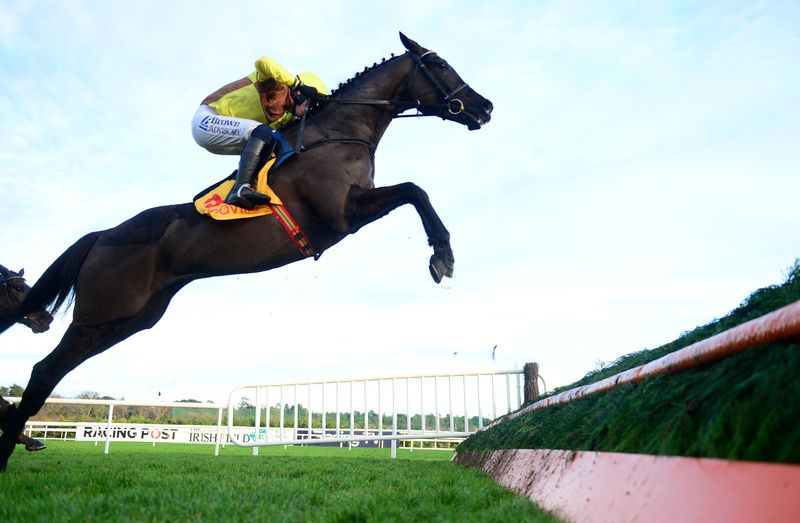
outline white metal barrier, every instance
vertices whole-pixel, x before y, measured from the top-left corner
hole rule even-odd
[[[102,428],[96,431],[97,435],[95,441],[105,441],[104,453],[109,454],[110,441],[132,441],[131,439],[119,438],[114,438],[115,430],[122,426],[127,426],[131,424],[113,422],[114,406],[194,409],[217,410],[217,425],[203,427],[212,427],[217,436],[211,442],[215,443],[215,455],[219,455],[219,449],[222,438],[222,417],[224,406],[207,403],[180,402],[168,403],[131,402],[123,400],[102,400],[80,399],[48,398],[45,404],[90,405],[107,407],[107,421]],[[83,426],[92,426],[101,427],[101,424],[94,422],[48,422],[28,421],[24,430],[26,434],[33,435],[33,431],[44,433],[43,439],[52,439],[47,437],[48,432],[75,433],[74,439],[80,439],[78,427]],[[143,433],[151,428],[158,430],[172,426],[161,424],[133,424],[139,428],[139,434]],[[11,403],[19,403],[20,398],[16,397],[4,398]],[[192,426],[186,425],[178,428],[192,428]],[[152,438],[152,431],[148,433]]]
[[[252,447],[256,455],[260,446],[279,445],[366,443],[392,442],[392,457],[396,455],[396,442],[400,440],[426,440],[442,438],[465,438],[484,426],[485,416],[491,416],[491,420],[517,409],[522,403],[522,370],[375,377],[283,383],[240,385],[231,391],[228,404],[228,431],[233,432],[235,402],[241,398],[240,407],[254,399],[255,415],[252,437],[246,441],[230,438],[237,446]],[[272,412],[278,408],[276,425],[271,423]],[[300,413],[304,408],[306,413],[301,424]],[[364,418],[356,423],[357,413]]]
[[[231,392],[228,404],[228,430],[223,434],[222,424],[223,405],[204,403],[152,403],[106,400],[47,398],[46,404],[91,405],[105,407],[107,412],[106,422],[48,421],[29,421],[25,428],[26,434],[45,439],[67,439],[104,441],[106,454],[112,441],[179,442],[214,444],[214,454],[218,456],[220,446],[229,443],[252,448],[255,455],[262,445],[318,444],[327,445],[347,443],[351,446],[382,446],[385,441],[392,441],[392,457],[396,456],[396,445],[399,440],[419,449],[433,441],[459,442],[483,426],[485,422],[518,409],[522,402],[522,370],[395,376],[238,386]],[[216,425],[167,425],[114,421],[114,406],[197,409],[216,411]],[[234,400],[238,394],[250,395],[254,402],[254,420],[244,425],[233,426]],[[270,423],[270,412],[278,409],[278,421]],[[300,424],[300,412],[305,407],[305,420]],[[364,417],[359,423],[354,423],[357,413]],[[18,403],[20,398],[13,397],[6,400]]]

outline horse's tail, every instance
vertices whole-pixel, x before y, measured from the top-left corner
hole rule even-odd
[[[0,334],[30,313],[50,307],[50,313],[54,315],[67,299],[73,294],[80,270],[89,252],[102,232],[94,232],[84,236],[66,250],[50,265],[28,293],[23,301],[16,307],[0,313]]]

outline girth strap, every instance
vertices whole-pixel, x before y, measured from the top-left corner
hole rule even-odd
[[[316,251],[305,234],[297,223],[292,217],[287,208],[283,205],[268,204],[274,215],[298,250],[306,257],[313,256],[317,260],[321,254]]]

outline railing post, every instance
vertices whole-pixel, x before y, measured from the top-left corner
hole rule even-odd
[[[109,454],[110,440],[112,429],[113,409],[114,405],[113,403],[109,403],[108,419],[107,426],[105,446],[104,450],[104,454]]]
[[[294,427],[293,425],[294,433],[294,439],[298,439],[299,425],[298,427],[299,421],[299,409],[298,390],[298,386],[296,383],[294,386],[294,403],[295,401],[294,410]]]
[[[285,414],[284,391],[284,387],[282,384],[280,388],[280,393],[279,397],[280,401],[279,405],[280,409],[279,416],[279,432],[281,440],[286,439],[284,438],[285,418]],[[267,430],[269,431],[269,421]]]
[[[392,435],[396,437],[398,429],[397,424],[397,413],[395,399],[396,391],[395,387],[396,381],[393,377],[392,382]],[[390,453],[391,459],[397,459],[397,439],[391,439],[391,449]]]
[[[254,434],[255,441],[259,441],[260,418],[261,412],[260,390],[256,386],[255,411],[255,419],[254,423],[255,427]],[[267,399],[266,397],[267,405],[267,426],[269,426],[270,411],[269,402],[269,388],[268,386],[266,391]],[[258,447],[254,446],[252,450],[252,455],[256,456],[259,454]]]
[[[532,402],[538,399],[540,395],[538,385],[538,380],[539,368],[538,363],[533,362],[525,363],[523,368],[524,380],[524,403],[527,404]]]
[[[308,394],[307,417],[307,426],[308,430],[307,435],[307,439],[311,440],[313,433],[313,414],[312,397],[312,393],[313,383],[308,383]]]
[[[354,382],[350,380],[350,421],[349,425],[350,429],[350,438],[354,437],[355,413],[353,396]],[[352,443],[351,441],[349,448],[352,448]]]
[[[335,419],[336,433],[336,437],[339,438],[340,434],[341,421],[340,410],[340,406],[339,408],[340,402],[339,391],[340,381],[336,381],[335,386],[336,386],[335,393],[335,407],[336,415]],[[340,449],[342,446],[342,442],[339,445]]]
[[[218,408],[217,427],[215,447],[214,455],[217,456],[219,455],[220,442],[221,438],[221,427],[222,423],[223,407]]]

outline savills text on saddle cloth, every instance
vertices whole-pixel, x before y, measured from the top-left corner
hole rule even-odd
[[[258,173],[255,189],[256,191],[270,196],[270,204],[258,206],[251,210],[245,209],[224,203],[224,200],[235,183],[233,178],[226,179],[202,194],[194,200],[194,206],[198,213],[207,215],[216,220],[231,220],[257,217],[274,214],[277,219],[299,251],[305,256],[316,256],[316,251],[275,192],[269,186],[267,182],[267,174],[277,159],[273,156]]]
[[[206,214],[216,220],[231,220],[256,217],[274,213],[269,205],[262,205],[250,210],[227,204],[223,202],[236,181],[232,177],[221,182],[196,198],[194,202],[195,208],[200,214]],[[273,205],[284,205],[280,199],[267,184],[267,173],[276,161],[273,156],[258,173],[255,190],[269,196]]]

